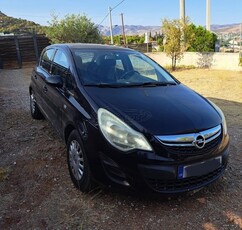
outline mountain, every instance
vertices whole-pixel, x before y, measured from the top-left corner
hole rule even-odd
[[[133,25],[125,25],[125,34],[128,35],[145,35],[143,34],[147,32],[150,33],[150,31],[152,35],[153,35],[157,33],[161,33],[161,26],[151,26]],[[102,35],[109,36],[110,36],[110,28],[107,26],[99,26],[99,31],[100,31]],[[113,27],[113,35],[121,35],[122,33],[122,26],[118,25],[114,26]]]
[[[142,35],[147,32],[149,33],[151,32],[153,36],[156,33],[161,33],[161,26],[152,26],[132,25],[125,25],[125,34],[128,35]],[[240,33],[240,23],[233,23],[235,24],[217,25],[218,24],[211,25],[211,30],[216,33],[221,34],[233,33],[237,34]],[[107,26],[99,26],[99,31],[100,31],[102,35],[109,36],[110,36],[110,28]],[[118,25],[117,26],[113,26],[113,35],[121,35],[122,33],[122,26]]]
[[[0,10],[0,16],[8,16],[6,15],[2,12]]]
[[[211,25],[211,30],[217,33],[221,34],[225,34],[232,33],[239,34],[240,32],[240,25],[242,24],[238,23],[233,23],[235,24],[218,25]]]

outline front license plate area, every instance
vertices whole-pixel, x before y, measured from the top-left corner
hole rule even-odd
[[[178,179],[182,179],[190,177],[199,176],[205,175],[217,169],[221,166],[222,162],[222,157],[220,156],[215,158],[201,162],[189,165],[183,166],[179,166],[178,169]]]

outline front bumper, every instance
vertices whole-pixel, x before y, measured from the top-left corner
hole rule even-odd
[[[198,175],[185,178],[179,178],[179,165],[167,166],[155,166],[139,165],[139,169],[143,178],[144,178],[146,185],[153,190],[158,192],[167,193],[172,193],[185,192],[197,189],[205,186],[213,182],[219,178],[224,172],[227,165],[228,159],[228,150],[225,150],[221,157],[221,165],[213,169],[208,170],[205,174],[198,174]]]
[[[152,152],[137,150],[127,153],[122,152],[112,147],[103,137],[95,139],[96,144],[92,152],[90,162],[92,162],[91,169],[96,180],[108,184],[125,186],[141,190],[147,189],[162,193],[176,193],[185,192],[201,188],[211,183],[220,177],[224,172],[228,162],[229,150],[228,152],[229,139],[228,135],[224,136],[222,135],[220,140],[204,152],[199,152],[193,155],[189,152],[179,152],[163,148],[159,141],[150,139],[154,152]],[[181,166],[195,165],[201,162],[206,162],[219,157],[221,160],[220,165],[213,168],[210,167],[204,174],[204,169],[200,174],[196,172],[196,176],[188,176],[184,178],[179,177],[179,170]],[[95,145],[90,144],[90,148]]]
[[[205,157],[203,156],[191,158],[186,162],[180,162],[159,156],[155,153],[150,153],[139,151],[135,151],[135,153],[128,154],[112,153],[111,157],[103,153],[100,153],[100,160],[106,176],[112,183],[142,189],[147,188],[160,193],[175,193],[186,192],[204,187],[218,179],[224,172],[228,162],[228,157],[229,153],[228,148],[228,142],[227,145],[221,152],[221,149]],[[181,165],[193,165],[201,162],[205,162],[218,157],[221,159],[220,165],[214,168],[207,169],[206,173],[197,171],[195,176],[191,176],[184,178],[179,178],[179,169]]]

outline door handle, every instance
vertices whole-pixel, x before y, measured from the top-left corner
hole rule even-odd
[[[45,94],[48,90],[47,86],[45,85],[43,88],[43,92],[45,92]]]

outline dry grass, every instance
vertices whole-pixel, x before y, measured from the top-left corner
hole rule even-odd
[[[194,69],[192,70],[176,71],[172,73],[176,78],[186,85],[207,98],[211,100],[219,106],[224,112],[227,120],[229,124],[237,126],[241,126],[242,114],[242,72],[230,71],[218,70]]]
[[[221,70],[193,69],[194,70],[177,71],[172,73],[175,77],[183,83],[196,91],[206,97],[211,97],[233,101],[242,103],[242,72],[228,71]]]

